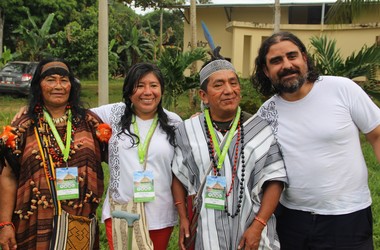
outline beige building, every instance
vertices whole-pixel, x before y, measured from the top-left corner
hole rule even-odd
[[[196,14],[197,16],[197,36],[198,46],[208,46],[204,36],[201,21],[205,23],[212,36],[216,46],[221,46],[221,53],[224,57],[229,58],[236,68],[240,76],[245,77],[249,77],[252,73],[257,52],[262,40],[271,35],[274,29],[274,0],[257,0],[245,1],[250,3],[239,3],[239,0],[223,1],[218,1],[224,3],[204,4],[197,4]],[[326,13],[335,0],[280,0],[281,6],[281,22],[280,29],[283,31],[290,31],[299,37],[305,44],[308,49],[310,46],[310,37],[325,35],[329,38],[337,41],[337,46],[340,50],[341,55],[345,58],[355,51],[359,51],[364,45],[371,46],[375,43],[380,44],[380,4],[376,4],[373,8],[359,19],[346,24],[326,25],[324,22]],[[191,34],[190,25],[190,6],[186,5],[183,12],[185,18],[184,31],[184,49],[190,49]]]

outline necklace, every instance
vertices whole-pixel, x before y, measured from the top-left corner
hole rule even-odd
[[[67,111],[66,111],[64,115],[60,117],[56,118],[51,118],[51,120],[52,120],[54,124],[59,124],[67,121],[68,116]]]
[[[237,172],[239,153],[239,143],[240,147],[241,163],[242,163],[239,193],[237,208],[233,214],[228,211],[228,204],[225,205],[225,211],[227,215],[233,218],[239,214],[244,193],[245,168],[244,144],[244,128],[242,125],[243,118],[243,114],[240,112],[240,117],[237,128],[237,137],[235,145],[236,150],[235,150],[233,167],[232,171],[231,184],[229,189],[227,193],[226,192],[226,197],[229,197],[233,190],[235,184],[235,180],[237,177]],[[220,172],[214,156],[214,145],[209,126],[207,126],[207,122],[205,117],[204,124],[205,122],[206,133],[208,137],[207,143],[209,151],[210,159],[213,164],[214,175],[220,176]]]
[[[40,106],[36,107],[36,112],[38,113],[39,121],[40,127],[39,125],[38,131],[41,137],[42,138],[46,138],[46,140],[44,139],[43,147],[46,148],[47,152],[51,158],[53,163],[59,168],[64,162],[67,162],[71,155],[75,153],[74,148],[74,137],[76,126],[71,114],[70,105],[67,106],[66,116],[68,120],[68,124],[66,126],[66,131],[61,136],[55,126],[53,120],[47,112]]]
[[[233,124],[233,119],[232,121],[225,123],[221,122],[217,122],[213,121],[212,123],[214,128],[218,131],[222,133],[223,135],[227,133],[231,128]],[[229,124],[228,125],[228,126],[225,125]]]

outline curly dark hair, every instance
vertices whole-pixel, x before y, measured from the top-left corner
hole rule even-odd
[[[35,110],[37,106],[44,106],[44,101],[42,96],[41,81],[47,76],[41,75],[41,71],[44,65],[51,62],[60,62],[64,63],[67,67],[69,71],[69,75],[68,76],[71,84],[71,88],[69,97],[68,101],[72,111],[73,117],[79,118],[84,117],[85,111],[83,104],[80,100],[80,93],[81,87],[79,81],[75,78],[72,70],[68,63],[62,59],[58,58],[48,58],[40,61],[40,62],[37,66],[31,82],[31,86],[29,95],[28,108],[28,113],[31,118],[36,121],[38,119],[38,115]]]
[[[282,41],[289,41],[296,45],[300,49],[301,53],[305,54],[307,58],[307,63],[308,71],[307,80],[313,84],[319,77],[319,73],[313,63],[312,59],[308,54],[305,46],[300,39],[293,34],[289,32],[279,32],[275,33],[264,41],[261,46],[258,52],[258,55],[255,60],[255,68],[251,78],[251,81],[253,85],[259,92],[265,96],[270,96],[274,94],[278,94],[279,92],[273,85],[270,79],[265,75],[264,69],[267,67],[266,62],[266,56],[271,46],[278,43]]]
[[[120,122],[122,130],[119,135],[123,133],[130,137],[133,145],[137,145],[139,142],[139,138],[136,134],[132,133],[130,129],[132,122],[132,117],[136,114],[132,106],[133,106],[130,98],[136,91],[137,86],[140,79],[149,73],[153,73],[157,78],[160,84],[161,88],[161,93],[163,96],[165,85],[164,78],[161,71],[156,65],[149,63],[137,63],[130,68],[124,81],[123,90],[123,99],[126,106],[123,116],[121,118]],[[169,119],[162,106],[162,98],[157,107],[158,119],[158,123],[167,135],[169,142],[172,146],[175,146],[175,127],[169,124]],[[124,133],[126,129],[129,133]]]

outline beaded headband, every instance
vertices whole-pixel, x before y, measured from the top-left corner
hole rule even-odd
[[[200,85],[202,85],[204,81],[217,71],[222,70],[231,70],[236,73],[236,71],[234,67],[230,62],[226,60],[219,59],[211,62],[201,69],[200,74]]]
[[[56,61],[52,61],[54,62],[50,62],[44,65],[41,70],[41,75],[47,71],[47,70],[55,68],[63,70],[68,72],[69,74],[69,70],[66,64],[62,62]]]

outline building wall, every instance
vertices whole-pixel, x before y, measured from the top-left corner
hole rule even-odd
[[[249,77],[253,70],[254,64],[254,60],[257,56],[257,52],[264,38],[271,35],[273,31],[273,20],[274,16],[273,7],[270,6],[266,7],[247,7],[233,8],[230,12],[231,21],[229,21],[224,8],[219,7],[197,8],[197,35],[198,45],[208,47],[201,25],[201,21],[205,22],[212,36],[216,46],[221,46],[221,55],[231,60],[239,74],[243,77]],[[288,24],[289,16],[287,7],[281,7],[281,30],[293,32],[296,35],[304,42],[307,48],[310,48],[310,37],[325,35],[331,39],[336,39],[338,47],[343,58],[347,57],[355,51],[359,51],[364,45],[371,46],[376,42],[377,37],[380,37],[380,7],[379,8],[375,8],[367,12],[365,16],[358,20],[354,20],[355,24],[333,25],[326,25]],[[190,25],[185,21],[184,30],[184,39],[185,49],[190,49]],[[184,14],[189,16],[189,10],[187,9]]]

